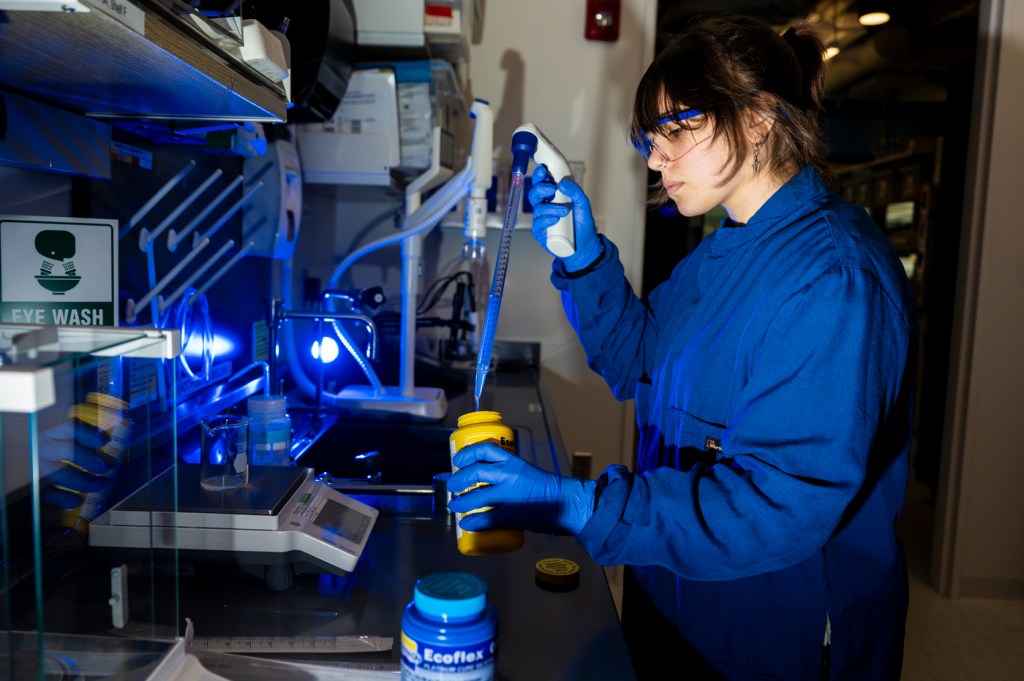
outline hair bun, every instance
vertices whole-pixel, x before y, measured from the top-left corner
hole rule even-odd
[[[801,68],[802,74],[801,97],[797,104],[806,110],[821,111],[825,87],[826,61],[824,57],[825,47],[821,39],[810,23],[801,21],[793,25],[782,36],[794,53]]]

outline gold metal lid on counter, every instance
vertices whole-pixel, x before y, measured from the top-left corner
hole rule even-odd
[[[564,558],[552,557],[539,560],[535,565],[535,579],[537,584],[543,588],[554,590],[572,590],[578,586],[580,569],[579,565],[573,561]]]

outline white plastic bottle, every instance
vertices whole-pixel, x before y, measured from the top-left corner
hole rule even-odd
[[[285,396],[255,396],[248,399],[247,407],[248,413],[252,420],[249,427],[249,444],[250,450],[249,461],[251,465],[266,466],[287,466],[291,464],[291,420],[286,410],[287,406]]]

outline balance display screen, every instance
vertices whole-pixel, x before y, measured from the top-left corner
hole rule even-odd
[[[314,524],[356,544],[361,544],[370,522],[370,518],[344,505],[332,500],[327,501],[314,520]]]

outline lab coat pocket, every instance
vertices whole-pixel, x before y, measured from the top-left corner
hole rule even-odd
[[[674,430],[676,430],[677,440],[684,447],[702,452],[705,459],[712,455],[715,460],[723,458],[723,438],[726,427],[698,417],[682,409],[670,407],[670,416],[675,421]]]
[[[696,417],[680,409],[673,407],[668,410],[668,436],[666,441],[672,441],[676,460],[671,462],[678,470],[687,470],[696,463],[711,464],[723,458],[722,437],[725,432],[725,427]]]

